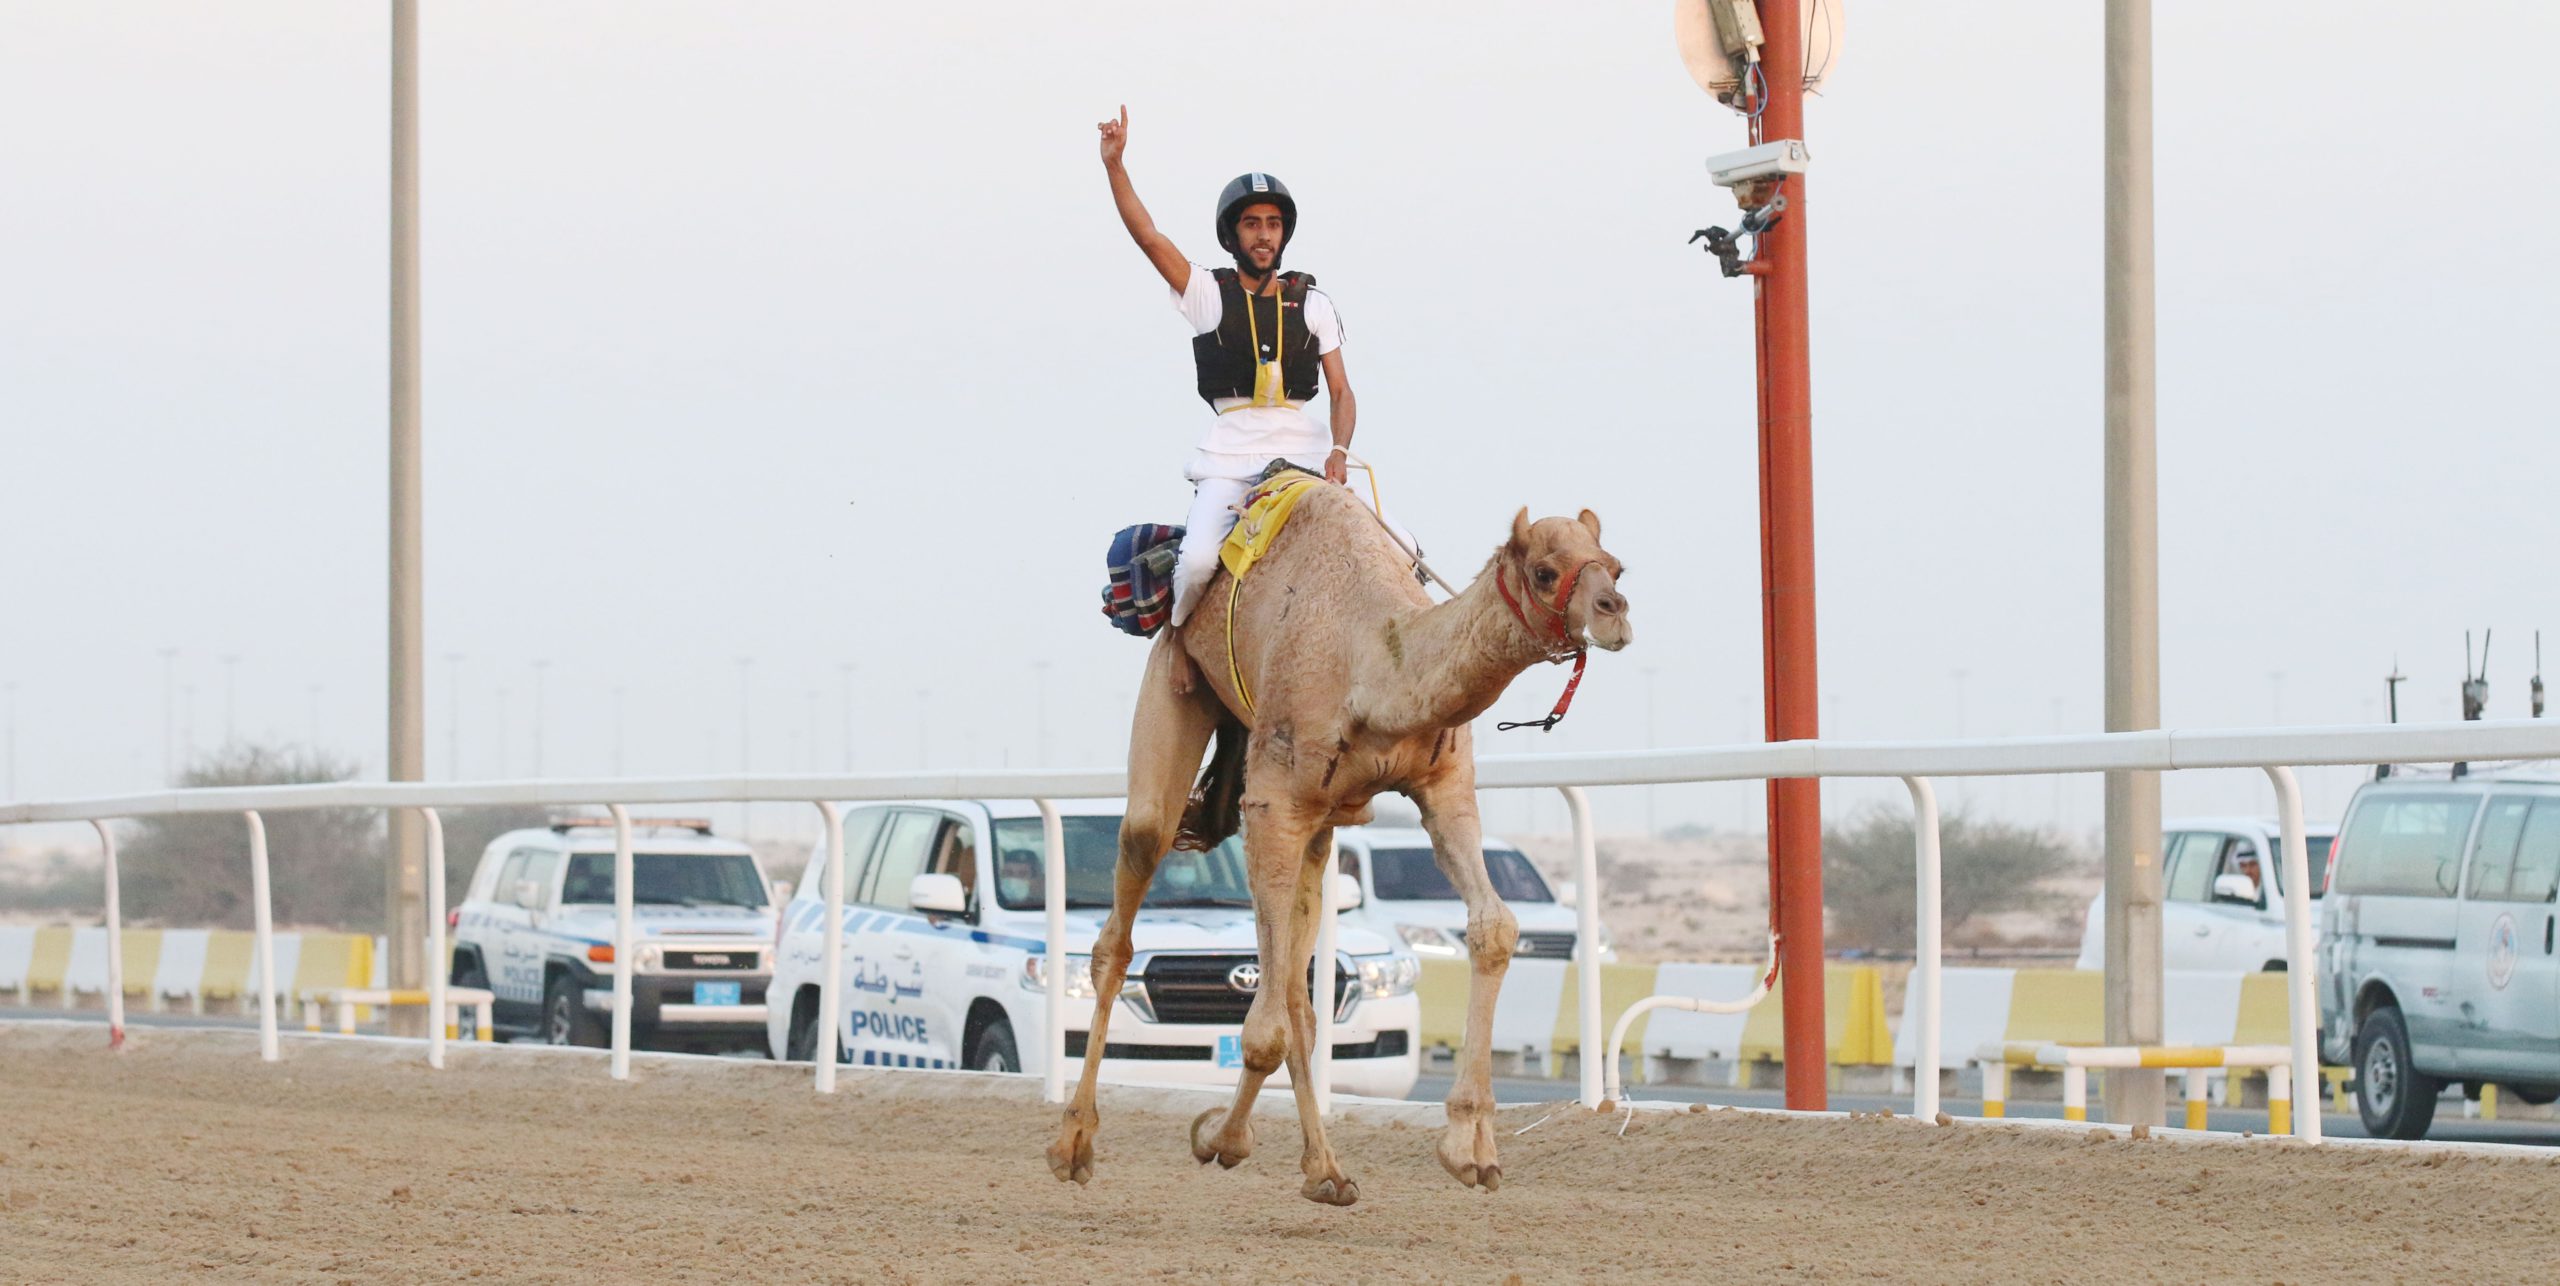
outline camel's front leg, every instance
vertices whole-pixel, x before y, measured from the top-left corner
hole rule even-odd
[[[1517,942],[1516,918],[1495,894],[1485,864],[1471,772],[1415,795],[1439,865],[1468,907],[1467,943],[1471,973],[1460,1057],[1446,1105],[1448,1123],[1437,1152],[1444,1167],[1465,1186],[1498,1189],[1501,1175],[1493,1126],[1496,1103],[1491,1084],[1490,1059],[1491,1029],[1500,986]]]
[[[1293,862],[1270,860],[1271,808],[1248,798],[1244,806],[1244,833],[1248,879],[1253,898],[1261,979],[1241,1030],[1242,1072],[1229,1109],[1209,1109],[1196,1116],[1191,1127],[1192,1156],[1203,1165],[1213,1160],[1229,1169],[1251,1154],[1254,1142],[1250,1116],[1264,1081],[1290,1057],[1290,1018],[1285,999],[1289,992],[1285,962],[1291,948],[1291,921],[1295,895]],[[1214,1128],[1205,1139],[1202,1132],[1214,1123]]]
[[[1309,981],[1312,959],[1321,925],[1322,882],[1331,872],[1332,832],[1329,828],[1318,831],[1306,846],[1290,905],[1288,970],[1276,980],[1285,984],[1291,1036],[1287,1059],[1303,1132],[1302,1195],[1321,1203],[1346,1206],[1357,1201],[1357,1186],[1342,1171],[1324,1130],[1312,1072],[1316,1037],[1315,1003],[1334,1004],[1332,995],[1314,1000]],[[1275,976],[1266,971],[1265,991],[1273,985]]]
[[[1106,1050],[1109,1021],[1132,957],[1133,924],[1155,873],[1177,832],[1191,779],[1216,725],[1216,711],[1198,699],[1175,692],[1175,668],[1189,664],[1177,647],[1161,639],[1153,652],[1133,723],[1128,806],[1120,830],[1112,910],[1099,935],[1090,963],[1096,997],[1079,1083],[1046,1158],[1057,1179],[1085,1184],[1094,1176],[1094,1142],[1099,1124],[1096,1096],[1099,1069]]]

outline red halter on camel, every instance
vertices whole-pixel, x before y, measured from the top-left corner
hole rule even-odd
[[[1547,661],[1560,662],[1570,655],[1574,663],[1573,672],[1559,699],[1548,716],[1538,720],[1496,723],[1498,732],[1533,726],[1548,732],[1565,717],[1587,666],[1587,647],[1573,641],[1566,614],[1581,573],[1598,560],[1590,560],[1578,565],[1563,580],[1553,606],[1538,601],[1525,581],[1521,596],[1553,618]],[[1543,633],[1530,620],[1506,584],[1503,566],[1495,567],[1497,591],[1532,638],[1542,638]]]

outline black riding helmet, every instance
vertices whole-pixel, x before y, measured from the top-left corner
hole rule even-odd
[[[1248,173],[1231,180],[1220,193],[1217,211],[1216,228],[1219,245],[1231,254],[1240,253],[1234,230],[1239,213],[1248,205],[1267,202],[1279,206],[1283,219],[1282,251],[1294,235],[1298,222],[1297,207],[1286,186],[1277,177],[1264,173]]]

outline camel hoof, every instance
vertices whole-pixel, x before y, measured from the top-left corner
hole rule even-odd
[[[1094,1156],[1093,1143],[1095,1127],[1082,1124],[1071,1111],[1062,1123],[1058,1137],[1046,1151],[1050,1172],[1060,1181],[1073,1182],[1081,1186],[1091,1183],[1094,1172]]]
[[[1321,1179],[1308,1179],[1302,1187],[1302,1195],[1315,1202],[1340,1207],[1347,1207],[1357,1202],[1358,1194],[1357,1185],[1344,1177],[1329,1176]]]
[[[1196,1162],[1205,1165],[1214,1160],[1223,1168],[1232,1169],[1251,1154],[1253,1142],[1249,1124],[1240,1139],[1224,1140],[1217,1136],[1204,1142],[1201,1131],[1214,1118],[1221,1118],[1221,1128],[1225,1109],[1210,1108],[1196,1116],[1190,1127],[1190,1148]],[[1225,1132],[1222,1127],[1217,1133],[1222,1137]]]
[[[1454,1142],[1445,1137],[1438,1151],[1438,1157],[1446,1171],[1464,1187],[1493,1191],[1499,1188],[1501,1172],[1488,1131],[1461,1126],[1452,1132],[1464,1132],[1466,1139]]]
[[[1478,1173],[1478,1184],[1488,1193],[1498,1191],[1501,1185],[1501,1168],[1498,1164],[1481,1167]]]

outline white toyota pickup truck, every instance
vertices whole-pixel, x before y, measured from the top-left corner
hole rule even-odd
[[[1042,1072],[1046,940],[1041,821],[1029,801],[919,801],[848,807],[838,1058],[857,1065]],[[1207,853],[1173,853],[1164,861],[1134,929],[1134,958],[1110,1028],[1102,1075],[1120,1082],[1232,1084],[1241,1069],[1240,1025],[1261,982],[1253,916],[1240,848],[1233,840]],[[1418,961],[1400,942],[1345,922],[1339,931],[1332,1084],[1345,1093],[1402,1099],[1418,1078]],[[1122,806],[1116,801],[1063,804],[1069,945],[1065,1055],[1081,1061],[1094,1000],[1087,962],[1110,900]],[[824,919],[825,853],[819,852],[781,918],[767,1023],[770,1049],[776,1058],[814,1058]]]
[[[610,826],[581,819],[501,835],[486,848],[462,903],[451,912],[453,983],[490,989],[499,1028],[537,1034],[552,1044],[603,1045],[609,1039],[615,933],[614,836]],[[637,1047],[760,1048],[775,914],[765,874],[746,845],[710,836],[708,822],[634,822],[634,952],[632,968],[632,1040]]]

